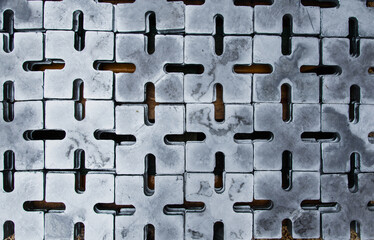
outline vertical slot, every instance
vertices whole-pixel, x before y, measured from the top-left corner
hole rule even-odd
[[[350,40],[350,52],[351,56],[356,57],[358,57],[360,54],[360,43],[358,31],[358,22],[356,18],[352,17],[350,17],[349,20],[349,33],[348,37]]]
[[[14,83],[11,81],[6,81],[3,86],[3,117],[4,121],[9,122],[10,122],[14,120],[14,101],[15,103],[14,94]]]
[[[15,225],[13,221],[5,221],[4,225],[3,226],[4,239],[15,239]]]
[[[290,122],[292,118],[292,90],[290,85],[288,84],[282,84],[281,89],[281,95],[282,113],[282,120],[285,122]]]
[[[74,114],[76,120],[81,121],[85,118],[85,104],[86,100],[83,95],[84,93],[84,82],[80,79],[76,79],[73,83],[73,98],[75,101],[74,106],[76,107],[74,108],[75,112]]]
[[[84,223],[80,222],[74,224],[74,240],[84,240],[85,238],[85,227]]]
[[[155,240],[155,230],[154,225],[150,224],[147,224],[144,228],[144,235],[145,235],[144,239],[147,240]]]
[[[9,10],[4,11],[3,16],[3,31],[7,33],[3,35],[3,50],[8,53],[12,52],[14,48],[14,13],[13,11],[8,9]]]
[[[84,19],[83,12],[78,10],[73,13],[73,29],[71,29],[75,32],[74,39],[74,48],[78,51],[82,51],[85,47],[85,31],[83,27],[84,23]]]
[[[224,226],[223,222],[219,221],[214,223],[213,236],[213,240],[224,240]]]
[[[146,120],[145,122],[149,125],[151,125],[155,123],[155,108],[158,104],[155,99],[155,86],[153,83],[149,82],[148,82],[145,87],[145,102],[147,105],[147,113]]]
[[[155,156],[152,154],[147,154],[145,158],[145,185],[144,190],[146,195],[149,196],[153,195],[155,190],[155,182],[156,168],[156,164],[155,160],[156,160]]]
[[[155,37],[157,33],[156,22],[156,16],[154,12],[148,12],[146,15],[146,32],[145,34],[147,38],[147,53],[149,54],[153,54],[155,51]]]
[[[360,223],[357,221],[352,221],[350,224],[351,235],[351,239],[361,239],[360,232]]]
[[[77,171],[75,175],[75,191],[78,193],[82,193],[85,191],[86,187],[86,178],[87,170],[85,167],[85,151],[81,149],[77,149],[74,153],[74,169]]]
[[[225,157],[223,153],[221,152],[217,152],[215,155],[215,163],[216,161],[215,167],[213,172],[215,177],[215,190],[217,193],[221,193],[224,189],[224,183],[223,174],[225,170]]]
[[[9,150],[4,152],[4,162],[3,181],[3,188],[5,192],[12,192],[14,189],[14,182],[15,162],[15,155],[13,151]]]
[[[287,14],[283,16],[282,22],[283,26],[283,30],[281,36],[282,41],[281,46],[282,54],[285,55],[290,55],[292,52],[292,16],[288,14]]]
[[[360,95],[360,87],[356,85],[352,85],[350,88],[350,94],[349,113],[349,121],[355,123],[357,123],[359,120],[359,113]]]
[[[348,173],[348,188],[350,191],[350,192],[354,193],[358,191],[358,176],[360,165],[360,157],[359,153],[355,152],[353,152],[350,156],[350,170]]]
[[[224,47],[223,43],[224,37],[224,20],[222,16],[220,15],[216,15],[215,18],[215,32],[213,38],[214,36],[215,46],[215,52],[218,56],[222,55]]]
[[[215,101],[213,102],[215,110],[215,120],[218,122],[223,122],[225,119],[225,108],[223,100],[223,86],[220,84],[215,84]]]
[[[284,151],[282,154],[282,170],[281,168],[282,176],[282,188],[287,191],[291,189],[292,185],[292,153],[289,151]]]

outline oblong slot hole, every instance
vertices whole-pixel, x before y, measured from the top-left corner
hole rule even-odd
[[[39,140],[61,140],[65,138],[66,134],[67,133],[63,130],[50,130],[45,129],[41,130],[26,130],[23,135],[23,136],[26,141]]]
[[[268,131],[256,131],[252,133],[236,133],[234,136],[234,141],[238,143],[244,143],[250,141],[271,141],[273,138],[273,133]]]
[[[370,132],[368,135],[368,139],[369,143],[374,144],[374,132]]]
[[[15,154],[13,151],[9,150],[8,150],[4,152],[4,163],[3,182],[3,190],[6,192],[12,192],[14,189],[14,181],[15,161]]]
[[[55,70],[60,70],[64,68],[65,66],[65,61],[61,59],[45,59],[47,60],[39,61],[27,61],[23,63],[23,69],[26,71],[36,71]]]
[[[146,20],[147,18],[146,25],[146,32],[145,34],[147,38],[147,53],[149,54],[153,54],[155,51],[155,37],[157,33],[156,24],[156,16],[154,12],[149,12],[147,13],[146,14]]]
[[[155,229],[154,225],[150,224],[147,224],[144,228],[144,232],[145,240],[154,240],[155,238]]]
[[[215,167],[213,172],[215,177],[215,189],[216,193],[222,193],[224,190],[224,180],[223,176],[225,169],[225,157],[223,153],[221,152],[216,152],[215,157],[215,163],[216,161]]]
[[[117,205],[114,203],[98,203],[94,205],[94,210],[96,213],[103,214],[107,214],[124,215],[129,216],[134,214],[136,210],[134,206],[132,205]]]
[[[150,125],[154,124],[155,122],[155,108],[158,104],[155,99],[155,86],[152,82],[148,82],[145,86],[145,103],[147,104],[147,108],[146,115],[147,113],[146,119],[146,123]]]
[[[24,210],[30,212],[36,211],[37,212],[43,211],[44,212],[62,212],[67,209],[66,208],[65,204],[61,202],[55,202],[37,201],[26,201],[25,203],[24,201],[23,208]]]
[[[282,221],[282,235],[284,239],[287,235],[292,235],[292,222],[291,220],[287,218]],[[283,230],[284,228],[284,232]]]
[[[300,68],[300,72],[303,73],[314,73],[319,76],[322,75],[339,75],[343,72],[342,71],[341,67],[337,66],[320,65],[316,66],[310,65],[302,65]]]
[[[349,121],[353,123],[355,123],[359,122],[359,105],[361,96],[360,95],[360,87],[356,85],[352,85],[350,88],[350,95],[349,114]]]
[[[144,190],[146,195],[148,196],[152,196],[154,193],[155,189],[155,185],[156,165],[156,159],[154,155],[152,154],[147,154],[145,158],[145,168],[146,166],[145,173],[145,186]]]
[[[238,65],[234,65],[233,70],[235,73],[242,74],[269,74],[273,72],[273,67],[269,64],[254,64],[250,65],[236,64]]]
[[[75,32],[74,41],[74,46],[75,50],[80,51],[82,51],[85,47],[85,32],[83,27],[84,21],[84,16],[82,11],[78,10],[73,13],[73,31]]]
[[[249,203],[247,202],[236,202],[233,206],[233,210],[238,213],[244,213],[253,212],[253,210],[268,210],[272,209],[273,205],[272,201],[270,200],[253,200],[253,201]]]
[[[164,214],[169,215],[183,215],[186,211],[191,212],[203,212],[205,209],[205,204],[202,202],[192,202],[186,201],[182,204],[171,204],[165,205],[164,209],[163,210]]]
[[[283,16],[282,22],[283,26],[283,30],[281,36],[282,41],[281,46],[282,54],[285,55],[290,55],[292,52],[292,29],[292,16],[289,14],[287,14]]]
[[[273,4],[273,0],[250,0],[252,1],[246,0],[234,0],[234,5],[237,6],[247,6],[254,7],[258,5],[271,5]]]
[[[215,52],[218,56],[222,55],[224,48],[224,20],[222,15],[217,15],[214,17],[215,21],[215,32],[213,38],[214,36],[215,46]]]
[[[360,154],[356,152],[353,152],[350,156],[350,170],[348,173],[348,188],[350,192],[354,193],[358,191],[358,176],[360,165]]]
[[[9,221],[5,221],[3,225],[4,240],[11,239],[15,240],[15,225],[13,221],[7,220]]]
[[[223,222],[219,221],[217,222],[215,222],[213,228],[214,228],[213,231],[213,240],[224,240],[224,226]]]
[[[100,61],[98,60],[93,63],[93,67],[95,70],[106,71],[111,71],[115,73],[133,73],[136,71],[136,67],[135,64],[131,63],[118,63],[111,61]]]
[[[339,6],[339,1],[337,0],[319,1],[321,0],[301,0],[301,4],[305,6],[314,6],[322,8],[334,8]]]
[[[349,33],[348,37],[350,41],[350,55],[354,57],[358,57],[360,54],[360,44],[358,30],[358,22],[357,18],[353,17],[351,17],[350,16],[348,26],[349,24]]]
[[[350,226],[351,234],[351,238],[349,239],[361,239],[360,232],[360,223],[357,221],[351,221]]]
[[[182,73],[186,75],[187,74],[202,74],[204,71],[204,66],[201,64],[166,64],[164,68],[165,72],[170,73]]]
[[[186,132],[183,134],[171,134],[165,135],[164,140],[166,144],[170,145],[174,144],[185,143],[189,141],[203,141],[206,139],[206,135],[204,133],[200,132]]]
[[[84,93],[84,82],[80,79],[76,79],[73,83],[73,99],[75,100],[74,107],[74,116],[77,121],[82,121],[85,117],[86,112],[85,110],[85,106],[86,100],[83,95]]]
[[[290,122],[292,119],[292,104],[291,106],[292,100],[292,93],[291,86],[288,84],[282,84],[281,89],[281,94],[282,112],[282,120],[285,122]]]
[[[219,122],[223,122],[225,119],[225,108],[223,100],[223,86],[220,84],[215,84],[215,96],[216,98],[214,102],[213,101],[215,111],[214,113],[215,117],[215,121]]]
[[[334,132],[303,132],[301,135],[301,137],[302,141],[309,142],[336,142],[340,140],[340,137],[338,133]]]
[[[74,240],[83,240],[85,236],[85,227],[84,223],[80,222],[78,222],[74,224]]]
[[[134,3],[137,0],[98,0],[98,2],[105,3],[110,3],[115,5],[120,4]]]
[[[130,144],[134,144],[136,141],[136,137],[133,135],[118,135],[112,130],[104,131],[106,130],[95,130],[94,134],[94,138],[97,140],[112,140],[116,143],[119,144],[125,142],[129,143]]]
[[[75,191],[80,194],[84,192],[86,189],[86,178],[87,170],[85,167],[85,151],[81,149],[78,149],[74,151],[74,168],[77,172],[75,174]]]
[[[3,14],[3,30],[8,34],[4,34],[3,37],[3,50],[7,53],[9,53],[13,51],[14,49],[14,13],[12,10],[8,9],[9,10],[5,10]]]
[[[5,81],[3,85],[3,118],[5,122],[10,122],[14,120],[14,100],[15,102],[14,95],[14,83],[11,81]]]
[[[291,190],[292,186],[292,153],[289,151],[284,151],[282,154],[282,170],[281,168],[282,176],[282,189],[286,190],[287,191]]]

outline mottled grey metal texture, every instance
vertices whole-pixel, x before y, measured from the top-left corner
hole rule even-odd
[[[280,171],[255,171],[254,176],[254,199],[259,200],[271,200],[273,205],[268,209],[254,211],[254,238],[281,238],[282,222],[285,219],[289,219],[292,223],[292,236],[295,238],[318,238],[320,234],[320,212],[316,210],[304,210],[301,206],[302,201],[307,200],[320,200],[320,174],[317,172],[292,172],[292,186],[290,190],[286,190],[282,189],[282,179]]]
[[[0,54],[0,62],[1,68],[0,83],[2,87],[5,81],[12,81],[14,84],[14,96],[16,100],[34,100],[43,98],[43,72],[27,72],[23,67],[24,62],[29,61],[41,61],[43,58],[43,37],[42,33],[34,32],[18,32],[14,34],[14,50],[8,53],[1,49]],[[4,35],[0,38],[0,45],[4,47]],[[3,91],[0,91],[0,99],[3,99]]]
[[[46,202],[63,202],[66,209],[60,212],[49,212],[45,214],[45,239],[74,239],[74,224],[80,222],[86,226],[84,234],[87,239],[103,239],[107,240],[114,239],[113,232],[113,226],[114,219],[112,215],[108,214],[99,214],[95,212],[94,206],[98,203],[110,203],[114,202],[114,176],[111,174],[87,174],[86,179],[86,190],[80,194],[75,191],[75,179],[74,174],[64,173],[49,173],[46,175],[45,198]]]
[[[341,74],[329,75],[323,76],[323,102],[330,103],[350,103],[350,89],[352,85],[356,85],[360,88],[361,102],[365,104],[374,104],[374,75],[369,72],[369,68],[374,66],[374,60],[372,56],[374,55],[374,39],[360,39],[360,56],[352,56],[350,53],[350,46],[349,39],[339,38],[326,38],[322,40],[323,52],[323,65],[335,65],[341,67]]]
[[[272,68],[272,73],[268,74],[254,74],[253,81],[253,102],[280,102],[281,96],[281,87],[284,83],[292,87],[292,102],[299,103],[318,103],[319,99],[319,77],[313,73],[300,73],[300,67],[304,65],[318,65],[319,61],[319,41],[317,38],[295,37],[291,38],[292,50],[291,55],[283,55],[281,49],[281,37],[277,36],[260,36],[258,35],[254,37],[253,62],[261,64],[271,64]]]
[[[183,2],[179,1],[157,0],[137,0],[131,4],[119,4],[115,6],[115,26],[116,31],[121,32],[142,32],[146,31],[147,27],[146,20],[149,13],[154,13],[156,18],[156,26],[158,31],[163,32],[179,32],[183,31],[184,27],[185,9]]]
[[[75,151],[80,149],[85,151],[85,167],[88,169],[110,169],[114,167],[114,142],[110,140],[99,140],[94,137],[95,130],[112,130],[114,127],[114,106],[112,101],[87,101],[85,104],[85,118],[80,121],[76,120],[74,116],[74,101],[47,101],[45,105],[45,127],[48,129],[56,129],[65,131],[66,135],[64,139],[60,140],[45,140],[45,159],[46,168],[55,169],[74,169],[74,157]]]
[[[359,27],[359,35],[363,37],[372,37],[374,34],[374,30],[370,20],[374,13],[374,9],[371,7],[367,7],[366,5],[368,1],[366,0],[353,0],[349,1],[339,0],[338,2],[338,6],[334,8],[321,8],[321,33],[323,36],[334,37],[344,37],[348,36],[349,32],[349,18],[354,18],[357,20]]]
[[[6,10],[11,10],[14,14],[14,28],[18,30],[22,30],[41,29],[43,26],[43,1],[16,0],[0,0],[0,26],[3,26],[4,21],[3,17]]]
[[[291,120],[286,122],[282,120],[282,104],[260,103],[262,104],[255,104],[254,111],[254,131],[269,131],[273,134],[273,138],[268,142],[254,142],[254,166],[255,170],[282,170],[282,155],[284,151],[290,151],[292,154],[292,170],[309,171],[318,171],[320,168],[320,144],[317,142],[312,142],[302,141],[301,136],[302,132],[316,132],[320,131],[320,106],[317,104],[293,104]]]
[[[96,0],[64,0],[62,1],[46,1],[44,4],[44,26],[46,29],[63,30],[71,30],[73,27],[73,16],[74,12],[82,11],[83,15],[84,29],[86,30],[109,31],[113,30],[113,23],[111,19],[113,18],[113,5],[108,3],[101,3]]]
[[[252,106],[248,105],[230,104],[225,105],[225,121],[221,122],[217,122],[214,117],[214,104],[188,104],[186,110],[186,132],[203,132],[207,138],[203,142],[197,141],[186,142],[186,171],[197,172],[212,172],[215,166],[215,154],[220,151],[225,155],[226,172],[253,172],[253,147],[251,141],[238,142],[233,138],[236,133],[253,133],[253,113]]]
[[[32,102],[16,102],[14,105],[14,120],[10,122],[6,122],[3,118],[0,118],[0,127],[2,135],[0,139],[0,153],[3,153],[9,150],[13,151],[15,155],[15,169],[20,170],[40,170],[44,168],[44,146],[43,141],[27,141],[24,137],[24,132],[28,130],[35,130],[43,128],[43,106],[41,101],[34,101]],[[4,165],[0,163],[0,169],[4,170]],[[3,105],[1,105],[2,112],[4,109]]]
[[[219,83],[223,86],[223,101],[226,103],[251,103],[251,74],[238,74],[233,71],[234,64],[251,64],[252,60],[252,37],[229,36],[224,38],[224,49],[222,55],[219,56],[215,54],[215,45],[213,36],[185,36],[185,64],[202,64],[204,67],[204,72],[201,74],[191,74],[185,75],[184,82],[184,98],[186,103],[211,103],[215,98],[214,93],[215,85]]]
[[[218,15],[222,16],[224,20],[223,27],[226,34],[249,34],[253,33],[253,8],[248,6],[238,6],[234,5],[234,1],[220,0],[206,0],[203,5],[187,5],[186,8],[186,24],[185,22],[186,33],[197,34],[211,34],[215,33],[215,17]]]
[[[144,184],[144,180],[142,176],[116,176],[116,185],[115,200],[117,204],[127,205],[131,205],[135,207],[135,212],[130,216],[115,216],[115,239],[143,239],[145,233],[144,228],[147,224],[151,224],[155,227],[154,240],[173,239],[183,239],[184,231],[183,232],[184,219],[184,215],[165,215],[164,206],[171,204],[183,204],[184,195],[183,190],[183,176],[155,176],[154,194],[150,196],[145,195]]]
[[[84,83],[84,97],[94,99],[111,99],[113,94],[112,92],[113,86],[113,73],[109,71],[101,71],[94,69],[94,61],[101,60],[113,61],[114,57],[114,34],[109,32],[100,32],[94,31],[85,33],[85,48],[81,51],[77,51],[74,47],[74,31],[47,31],[45,43],[46,44],[45,55],[46,59],[60,59],[64,60],[65,64],[64,68],[60,70],[46,70],[45,74],[44,91],[45,98],[59,98],[72,99],[72,88],[74,80],[81,79]]]
[[[122,174],[143,174],[145,170],[145,159],[148,154],[153,154],[157,160],[157,166],[156,170],[157,174],[182,174],[184,171],[184,144],[173,144],[169,143],[165,140],[165,136],[169,134],[183,134],[185,126],[184,123],[184,117],[185,111],[183,105],[168,105],[156,106],[155,111],[155,123],[152,124],[148,122],[148,119],[146,106],[140,105],[122,105],[116,107],[116,134],[121,135],[133,135],[136,139],[135,143],[128,143],[116,147],[116,172]]]
[[[324,104],[322,107],[322,131],[327,132],[336,132],[339,134],[339,138],[334,142],[328,142],[322,143],[323,171],[327,173],[336,173],[349,172],[351,169],[350,161],[352,153],[357,152],[360,156],[360,171],[365,172],[374,172],[374,145],[369,140],[369,133],[374,131],[374,123],[372,120],[372,115],[374,111],[374,105],[359,105],[359,120],[357,123],[349,121],[349,109],[347,105],[329,104]]]
[[[155,52],[151,54],[147,54],[147,38],[142,35],[128,34],[118,34],[116,37],[116,62],[123,63],[134,63],[136,67],[135,73],[119,73],[115,74],[116,81],[115,93],[116,101],[121,102],[142,102],[146,99],[144,94],[146,82],[155,84],[155,100],[158,102],[169,102],[174,103],[183,102],[183,73],[166,73],[164,68],[166,64],[170,63],[175,64],[183,64],[183,36],[155,36]]]
[[[234,210],[233,205],[238,202],[245,203],[252,202],[253,190],[253,174],[225,174],[224,179],[224,184],[223,189],[218,192],[215,189],[214,174],[205,173],[187,173],[185,181],[186,182],[185,197],[187,201],[196,202],[204,202],[205,206],[203,210],[198,212],[186,212],[186,222],[185,239],[213,239],[213,227],[216,222],[224,222],[224,239],[252,239],[252,212],[243,212],[239,213]]]
[[[14,186],[14,190],[11,192],[5,192],[1,187],[0,196],[1,207],[0,214],[0,220],[3,224],[6,221],[13,221],[18,238],[23,239],[38,240],[43,239],[44,233],[44,218],[42,212],[28,212],[24,211],[24,201],[39,201],[43,200],[43,173],[39,172],[17,172],[13,174],[15,179]],[[4,231],[1,231],[0,236],[4,239]],[[1,176],[0,180],[0,184],[3,185],[3,179]]]
[[[254,31],[257,33],[269,33],[278,34],[282,32],[282,20],[285,15],[290,15],[292,18],[293,33],[298,34],[320,34],[320,8],[313,6],[305,6],[301,4],[301,0],[273,0],[273,2],[270,6],[266,5],[256,5],[254,9]]]
[[[360,235],[361,239],[374,239],[374,233],[373,224],[374,214],[373,209],[368,207],[368,203],[374,199],[374,195],[373,191],[374,185],[374,175],[370,173],[363,174],[358,174],[358,188],[356,192],[351,192],[348,188],[348,179],[346,175],[330,174],[321,176],[321,198],[322,202],[329,202],[338,204],[336,211],[322,213],[322,236],[324,240],[345,239],[350,239],[350,225],[352,221],[359,221]]]

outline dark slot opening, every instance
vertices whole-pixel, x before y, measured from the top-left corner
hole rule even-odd
[[[152,154],[147,154],[145,158],[145,186],[144,191],[147,196],[150,196],[154,194],[155,189],[155,185],[156,165],[156,159],[154,155]]]
[[[73,29],[71,29],[75,32],[74,41],[74,47],[77,51],[81,51],[84,49],[85,45],[85,31],[83,27],[84,21],[83,12],[78,10],[73,13]]]
[[[282,120],[285,122],[290,122],[292,118],[292,90],[290,85],[288,84],[282,84],[281,89],[281,94],[282,112]]]
[[[36,201],[25,201],[23,205],[23,209],[26,211],[34,211],[53,212],[61,212],[65,210],[66,208],[65,204],[61,202],[54,202]]]
[[[293,19],[292,21],[292,16],[288,14],[287,14],[283,16],[282,22],[283,26],[283,30],[281,35],[282,43],[281,42],[282,50],[282,54],[285,55],[290,55],[292,51],[292,25]]]
[[[360,95],[360,87],[356,85],[352,85],[350,88],[350,95],[349,114],[349,121],[355,123],[357,123],[359,120],[359,113]]]
[[[93,64],[93,68],[96,70],[107,71],[111,71],[114,73],[134,73],[136,70],[136,66],[132,63],[117,63],[113,61],[96,60]]]
[[[217,222],[215,222],[214,225],[213,240],[224,240],[224,226],[223,222],[219,221]]]
[[[374,144],[374,132],[370,132],[368,135],[368,139],[369,143]]]
[[[369,7],[374,7],[374,0],[367,0],[366,2],[366,6]]]
[[[223,174],[225,170],[225,157],[223,153],[221,152],[216,152],[215,157],[216,164],[213,172],[215,176],[215,190],[218,194],[219,193],[223,192],[224,188],[224,183]]]
[[[154,240],[155,238],[155,227],[151,224],[147,224],[144,228],[144,230],[145,240]]]
[[[255,64],[249,65],[241,64],[237,64],[233,66],[233,71],[238,74],[269,74],[273,72],[273,69],[271,65],[269,64]]]
[[[224,48],[224,22],[223,16],[219,15],[216,15],[215,18],[215,32],[213,38],[214,36],[215,44],[215,52],[218,56],[222,55]]]
[[[155,122],[155,108],[158,104],[155,99],[155,86],[153,83],[149,82],[145,85],[145,102],[147,105],[147,113],[146,120],[145,122],[150,125],[154,124]]]
[[[257,5],[271,5],[273,4],[273,0],[234,0],[234,5],[237,6],[248,6],[253,7]]]
[[[5,192],[12,192],[14,189],[14,182],[15,162],[15,154],[13,151],[9,150],[8,150],[4,152],[4,163],[3,182],[3,188]]]
[[[14,101],[15,103],[14,94],[14,83],[11,81],[5,81],[3,87],[3,117],[4,121],[9,122],[10,122],[14,120]]]
[[[134,214],[136,210],[134,206],[132,205],[117,205],[114,203],[96,203],[94,207],[94,211],[97,213],[109,214],[122,215],[128,215],[126,216],[132,215]]]
[[[301,0],[302,5],[307,6],[316,6],[322,8],[334,8],[339,6],[339,1],[337,0]]]
[[[74,240],[84,240],[85,238],[85,225],[81,222],[79,222],[74,224]]]
[[[215,87],[215,96],[216,98],[214,102],[213,102],[215,110],[214,116],[215,114],[215,120],[218,122],[223,122],[225,119],[225,108],[223,100],[223,88],[221,84],[216,84]]]
[[[65,65],[65,61],[61,59],[45,59],[47,60],[39,61],[25,61],[23,64],[23,69],[26,71],[36,71],[55,70],[59,70],[63,69]]]
[[[6,240],[7,239],[15,239],[15,225],[13,221],[5,221],[4,225],[3,226],[4,239]]]
[[[3,50],[8,53],[12,52],[14,48],[14,13],[13,11],[8,9],[9,10],[4,11],[3,16],[3,30],[8,34],[4,34],[3,37]]]
[[[74,153],[74,169],[76,169],[77,170],[75,174],[75,191],[78,193],[82,193],[85,191],[86,187],[86,175],[88,171],[85,167],[85,151],[81,149],[77,149]]]
[[[204,71],[204,66],[201,64],[166,64],[165,67],[165,72],[170,73],[175,73],[192,74],[202,74]]]
[[[282,154],[282,170],[281,168],[282,176],[282,188],[287,191],[292,189],[292,153],[289,151],[284,151]]]
[[[67,133],[63,130],[51,130],[43,129],[41,130],[29,130],[25,131],[23,135],[24,139],[28,141],[37,140],[61,140],[65,138],[66,134]]]
[[[81,121],[85,118],[85,114],[86,114],[85,110],[85,106],[86,100],[84,97],[84,82],[80,79],[76,79],[73,83],[73,98],[75,101],[74,105],[75,107],[75,111],[74,116],[76,120]]]
[[[271,132],[267,131],[256,131],[252,133],[237,133],[234,135],[234,139],[236,142],[247,141],[269,141],[273,138],[273,134]]]
[[[351,237],[350,239],[361,239],[360,228],[360,223],[357,221],[353,221],[350,223]]]
[[[301,137],[302,141],[311,142],[332,142],[339,141],[340,139],[340,137],[338,133],[334,132],[303,132],[301,135]]]
[[[136,0],[98,0],[98,2],[110,3],[115,5],[118,4],[134,3]]]
[[[349,19],[349,33],[348,37],[350,40],[350,52],[351,56],[356,57],[358,57],[360,54],[360,43],[358,31],[358,22],[356,18],[352,17],[350,18]]]
[[[335,212],[339,211],[339,205],[335,202],[327,203],[323,203],[319,200],[303,200],[300,205],[303,210],[319,210],[322,212]]]
[[[155,37],[157,33],[156,24],[156,16],[154,12],[150,12],[148,13],[147,14],[146,29],[146,33],[145,34],[147,38],[147,53],[149,54],[153,54],[155,50]]]
[[[164,214],[169,215],[173,215],[184,214],[186,211],[191,212],[203,212],[205,209],[205,204],[202,202],[190,202],[186,201],[182,204],[171,204],[165,205],[164,209],[163,210]]]
[[[292,233],[292,221],[289,219],[284,219],[282,222],[282,228],[285,228],[286,231],[282,231],[282,238],[285,238],[286,234],[284,233],[288,232],[290,236]]]
[[[314,73],[318,76],[323,75],[339,75],[343,72],[342,71],[341,67],[337,66],[317,65],[319,66],[308,65],[304,65],[300,67],[300,72],[303,73]]]
[[[271,200],[254,200],[251,202],[238,202],[233,205],[233,210],[238,213],[244,213],[253,212],[253,210],[270,210],[273,206],[273,204]]]
[[[170,2],[174,2],[183,1],[184,4],[187,5],[203,5],[205,2],[205,0],[166,0]]]
[[[348,173],[348,187],[350,191],[350,192],[354,193],[358,191],[358,176],[360,165],[360,157],[359,153],[355,152],[353,152],[350,156],[350,170]]]
[[[183,134],[170,134],[165,136],[164,139],[167,145],[168,144],[173,144],[184,143],[190,141],[204,141],[206,137],[206,136],[204,133],[200,132],[186,132]]]
[[[118,135],[113,131],[96,130],[94,133],[94,135],[95,139],[100,140],[111,140],[115,141],[115,143],[119,144],[123,142],[127,142],[134,143],[136,142],[136,139],[134,135]]]

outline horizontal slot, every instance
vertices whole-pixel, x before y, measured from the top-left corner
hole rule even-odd
[[[234,65],[233,70],[235,73],[242,74],[269,74],[273,72],[273,69],[271,65],[269,64],[254,64],[250,65]]]
[[[136,71],[136,67],[134,64],[130,63],[119,63],[103,61],[95,61],[93,64],[93,68],[97,70],[107,71],[111,71],[115,73],[133,73]]]

